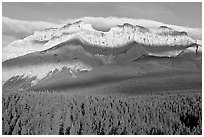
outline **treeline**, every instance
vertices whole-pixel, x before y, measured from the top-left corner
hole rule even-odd
[[[145,134],[202,134],[202,102],[201,93],[191,94],[151,95],[152,96],[144,95],[145,96],[127,97],[100,96],[88,95],[74,96],[70,97],[64,93],[51,93],[43,92],[39,93],[35,92],[12,92],[3,93],[2,102],[2,132],[4,135],[13,134],[25,135],[48,134],[71,135],[95,134],[99,135],[110,134],[108,135]]]

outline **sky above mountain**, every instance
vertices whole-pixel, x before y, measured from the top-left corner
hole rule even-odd
[[[97,2],[95,3],[86,2],[86,3],[81,2],[75,3],[44,3],[40,2],[34,3],[29,2],[27,3],[3,3],[3,16],[4,16],[16,19],[29,20],[40,20],[56,22],[63,20],[82,17],[87,16],[105,17],[114,16],[121,17],[136,18],[140,18],[154,20],[170,24],[186,26],[193,27],[202,27],[202,3],[176,3],[178,2],[170,3],[155,3],[157,2],[151,3],[147,2],[143,3],[136,3],[138,2],[132,3],[129,2],[125,3],[110,3],[112,2],[106,3],[102,2],[102,3]]]
[[[197,28],[202,28],[202,3],[176,3],[178,2],[170,3],[158,3],[154,2],[154,3],[149,2],[141,3],[136,2],[132,3],[129,2],[125,3],[118,2],[118,3],[110,2],[106,3],[104,2],[89,3],[91,2],[82,3],[84,2],[71,3],[69,2],[65,3],[59,2],[61,3],[53,2],[55,3],[33,2],[34,3],[29,2],[25,3],[3,2],[2,7],[2,11],[3,19],[2,17],[3,25],[3,47],[7,45],[14,40],[23,38],[28,35],[32,34],[34,30],[48,26],[52,27],[53,25],[65,23],[70,19],[74,19],[87,16],[98,17],[108,17],[112,16],[117,17],[123,17],[140,19],[144,19],[153,20],[169,24]]]

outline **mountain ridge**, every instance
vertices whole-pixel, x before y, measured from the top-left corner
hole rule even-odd
[[[129,23],[123,23],[125,24],[115,26],[110,28],[110,30],[105,32],[96,30],[94,29],[92,24],[88,23],[83,23],[86,21],[80,20],[71,24],[69,23],[61,27],[57,28],[50,28],[43,31],[35,31],[34,34],[27,37],[25,39],[14,42],[4,48],[3,47],[3,51],[8,53],[5,57],[3,54],[3,60],[20,56],[24,55],[31,52],[45,50],[52,47],[65,41],[71,40],[73,38],[77,38],[91,45],[98,45],[102,47],[115,47],[122,46],[127,43],[135,41],[141,44],[149,45],[153,46],[154,45],[159,45],[163,46],[166,45],[170,46],[179,45],[189,45],[193,43],[197,44],[197,41],[188,36],[187,32],[174,30],[166,26],[161,26],[155,29],[149,29],[139,25],[133,25]],[[16,46],[17,46],[18,44],[18,50]]]
[[[130,73],[136,74],[139,72],[135,71],[140,68],[145,70],[150,67],[154,74],[156,70],[160,70],[168,74],[168,70],[181,71],[197,71],[200,73],[202,58],[202,41],[191,38],[186,31],[180,31],[163,24],[155,28],[144,27],[139,23],[135,25],[129,21],[121,23],[111,27],[109,30],[103,31],[103,29],[95,29],[94,25],[83,20],[78,20],[74,22],[65,24],[66,25],[56,28],[57,27],[47,28],[42,31],[35,31],[34,34],[13,43],[3,49],[2,75],[3,82],[14,76],[23,75],[31,77],[36,77],[36,79],[33,83],[35,84],[48,75],[52,78],[53,76],[48,74],[56,69],[61,70],[63,67],[67,67],[67,73],[62,73],[62,77],[74,80],[75,79],[80,79],[82,72],[94,75],[93,71],[105,67],[106,69],[96,72],[104,74],[108,71],[118,71],[117,73],[123,77],[122,73],[127,74],[126,70],[129,71],[129,68],[136,67],[136,70]],[[112,70],[108,66],[115,65],[122,69],[125,62],[127,66],[123,70],[119,69]],[[117,72],[112,72],[113,80],[115,80],[114,75]]]

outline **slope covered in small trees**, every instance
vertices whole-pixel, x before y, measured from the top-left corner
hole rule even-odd
[[[197,93],[161,95],[144,95],[132,97],[121,97],[111,96],[93,95],[95,96],[87,95],[69,96],[64,93],[33,92],[12,92],[3,93],[2,102],[2,133],[6,135],[9,134],[30,134],[34,135],[39,134],[55,134],[66,135],[75,134],[79,135],[88,134],[95,134],[99,135],[110,134],[120,134],[118,135],[127,134],[202,134],[202,101],[201,94]]]

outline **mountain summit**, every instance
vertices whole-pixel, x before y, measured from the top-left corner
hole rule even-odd
[[[189,28],[184,28],[176,26],[170,25],[166,25],[162,23],[152,21],[144,20],[139,20],[127,19],[125,23],[125,18],[118,19],[120,18],[95,18],[96,21],[93,23],[94,18],[86,17],[74,21],[63,26],[58,28],[49,28],[42,31],[37,31],[32,35],[27,37],[22,40],[18,40],[3,48],[3,61],[9,59],[24,55],[32,52],[45,50],[57,45],[76,39],[91,46],[95,46],[103,48],[115,48],[122,47],[130,43],[135,42],[146,46],[153,47],[173,47],[178,51],[174,52],[166,52],[158,55],[169,56],[175,56],[182,52],[186,48],[194,46],[198,43],[196,39],[191,38],[188,34]],[[100,22],[102,27],[109,22],[109,30],[103,31],[105,27],[98,28],[95,22]],[[118,22],[118,25],[111,23],[114,21]],[[150,52],[151,55],[157,55],[157,54]],[[144,26],[141,25],[143,22]]]

